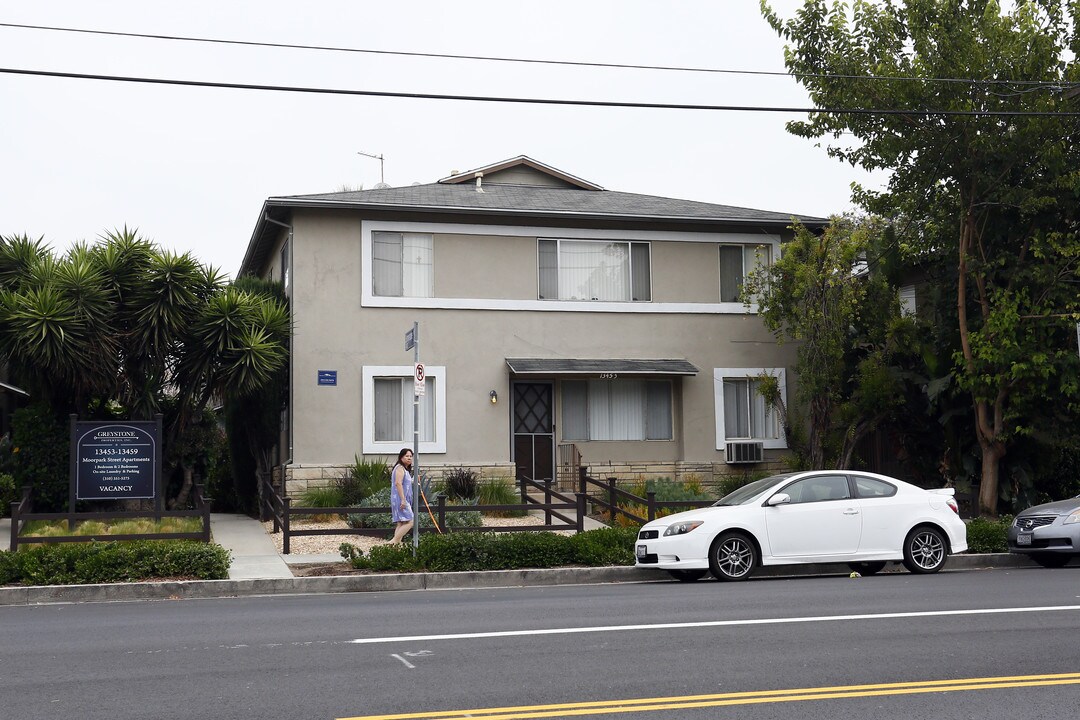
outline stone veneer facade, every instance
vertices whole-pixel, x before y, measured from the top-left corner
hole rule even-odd
[[[757,476],[767,473],[777,473],[789,470],[781,458],[775,457],[760,463],[732,465],[721,463],[677,461],[671,462],[628,462],[582,463],[592,479],[603,480],[614,477],[621,482],[633,482],[667,478],[679,482],[698,480],[708,485],[714,484],[723,478],[738,476],[745,473]],[[351,466],[333,465],[290,465],[275,467],[274,472],[275,483],[279,488],[282,470],[285,476],[285,496],[296,497],[310,488],[327,486],[348,472]],[[464,466],[476,471],[482,481],[500,478],[511,479],[515,477],[515,465],[511,463]],[[462,466],[430,464],[421,466],[422,473],[433,481],[440,481],[446,472]],[[560,468],[558,486],[564,490],[576,489],[576,477],[571,470]]]

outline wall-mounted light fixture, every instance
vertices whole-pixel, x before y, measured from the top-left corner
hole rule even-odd
[[[497,404],[498,400],[497,390],[492,390],[489,395],[490,401],[492,405]]]

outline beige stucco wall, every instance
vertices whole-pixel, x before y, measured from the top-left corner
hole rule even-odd
[[[756,316],[741,314],[658,314],[385,308],[366,308],[361,306],[361,223],[352,215],[298,210],[293,216],[293,309],[295,330],[293,368],[294,465],[301,466],[347,466],[362,449],[362,368],[366,365],[412,365],[412,353],[403,350],[404,335],[415,320],[420,323],[422,360],[429,366],[446,367],[446,452],[425,458],[429,464],[489,465],[510,460],[510,378],[505,357],[621,358],[685,358],[701,369],[698,375],[675,380],[675,442],[579,443],[586,462],[676,461],[723,462],[723,453],[716,450],[713,367],[792,367],[795,347],[777,345]],[[478,237],[476,257],[469,259],[460,236],[440,233],[436,239],[436,295],[447,297],[490,297],[494,294],[535,299],[535,241],[524,238]],[[717,265],[715,244],[659,242],[653,244],[654,300],[716,302]],[[337,370],[337,386],[317,386],[318,370]],[[498,391],[499,404],[489,403],[490,390]],[[789,372],[788,397],[795,392]]]

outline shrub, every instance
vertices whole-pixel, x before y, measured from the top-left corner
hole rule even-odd
[[[12,503],[18,501],[18,495],[13,476],[6,473],[0,473],[0,517],[7,517],[11,512],[10,508]]]
[[[460,467],[448,471],[443,478],[444,490],[449,500],[464,500],[476,498],[478,493],[478,476],[476,472],[470,469]]]
[[[29,485],[33,488],[33,501],[35,512],[52,512],[65,510],[69,499],[69,440],[67,422],[56,417],[48,406],[38,404],[17,410],[12,416],[13,458],[13,473],[17,487]]]
[[[340,489],[336,486],[310,487],[302,493],[298,499],[298,506],[305,508],[323,508],[342,507],[346,506],[343,500]],[[334,514],[313,514],[304,518],[314,522],[327,522],[339,518]]]
[[[566,536],[548,532],[496,533],[462,532],[421,536],[415,563],[411,555],[411,548],[403,544],[374,546],[367,556],[347,543],[341,545],[341,555],[356,568],[378,571],[419,571],[442,572],[554,567],[574,564],[596,566],[633,564],[636,529],[616,529],[610,528]]]
[[[43,545],[0,554],[0,583],[19,583],[27,585],[82,584],[117,582],[131,582],[150,579],[184,577],[202,579],[224,579],[228,577],[229,553],[221,546],[193,541],[134,541],[130,542],[96,542]]]
[[[485,482],[481,482],[478,486],[478,505],[512,505],[521,503],[520,496],[509,478],[497,478]],[[495,517],[522,517],[528,514],[525,509],[506,511],[493,511],[485,514]]]
[[[359,513],[349,514],[346,518],[347,524],[353,528],[391,528],[394,524],[389,510],[390,502],[390,488],[386,487],[359,503],[358,507],[385,508],[387,512],[377,513]],[[456,510],[446,513],[446,523],[448,527],[461,528],[480,527],[484,524],[479,511]],[[432,528],[434,524],[422,499],[419,506],[419,522],[421,528]],[[432,514],[436,514],[436,507],[433,501],[430,509]],[[471,504],[476,504],[475,499]],[[434,497],[428,500],[434,501]]]
[[[978,517],[967,522],[968,553],[1003,553],[1008,552],[1007,538],[1008,530],[1013,520],[1012,516],[1004,515],[997,519]]]
[[[354,455],[354,463],[344,475],[335,482],[339,490],[343,506],[355,506],[364,500],[390,484],[390,470],[385,458],[376,460],[364,460],[358,455]]]
[[[588,566],[631,565],[635,563],[634,548],[639,526],[629,527],[607,528],[589,531],[569,537],[569,542],[573,549],[575,563]]]

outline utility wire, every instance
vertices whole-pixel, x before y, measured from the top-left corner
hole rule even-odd
[[[852,75],[741,70],[695,67],[534,59],[509,57],[381,50],[334,46],[280,43],[173,35],[126,32],[0,22],[1,27],[133,38],[285,49],[291,49],[443,59],[602,68],[782,77],[887,81],[958,83],[973,85],[1019,85],[1039,88],[1064,89],[1080,85],[1080,83],[1048,81],[955,78],[926,78],[905,76]]]
[[[749,112],[800,114],[813,113],[894,116],[966,116],[979,117],[1018,116],[1041,117],[1079,117],[1080,112],[1034,111],[966,111],[919,109],[822,108],[808,107],[751,106],[631,102],[545,98],[416,93],[295,86],[271,85],[92,74],[10,68],[0,68],[0,73],[16,75],[162,85],[318,94],[498,103],[650,109]]]

